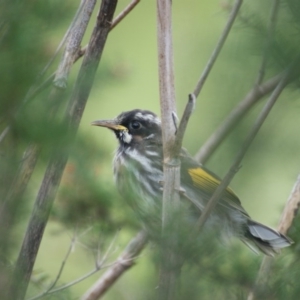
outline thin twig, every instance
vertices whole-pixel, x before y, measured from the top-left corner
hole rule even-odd
[[[57,152],[62,146],[56,144],[57,148],[49,163],[35,203],[24,241],[16,264],[14,277],[11,288],[10,299],[22,300],[26,292],[29,280],[35,260],[49,215],[68,157],[68,151],[61,151],[57,156]],[[64,121],[68,128],[70,135],[73,139],[79,125],[93,82],[98,65],[105,45],[113,15],[118,0],[105,0],[102,1],[96,25],[92,34],[88,48],[78,75],[74,90],[68,105]]]
[[[174,143],[173,154],[175,157],[179,155],[182,145],[183,139],[186,129],[189,119],[195,107],[196,99],[194,94],[190,94],[189,96],[188,103],[187,103],[182,117],[177,131],[175,141]]]
[[[22,163],[19,167],[13,180],[10,187],[8,189],[8,193],[2,201],[0,209],[0,220],[8,213],[6,211],[8,206],[13,204],[14,202],[17,206],[17,202],[21,199],[23,194],[30,179],[34,168],[35,168],[40,151],[40,147],[38,145],[31,143],[26,149],[23,155],[22,159]]]
[[[77,284],[81,282],[90,277],[101,270],[108,268],[112,268],[117,267],[120,263],[120,261],[118,259],[117,261],[96,267],[91,271],[80,277],[62,286],[55,288],[57,289],[53,289],[47,293],[49,294],[53,294],[59,292]],[[124,265],[128,265],[132,266],[137,258],[138,258],[138,256],[134,256],[134,257],[122,260],[122,264]],[[34,300],[32,299],[27,299],[30,300]],[[36,299],[38,298],[33,298]]]
[[[32,86],[26,95],[23,102],[24,104],[35,98],[39,94],[53,83],[57,75],[57,72],[54,72],[44,81],[37,87]],[[83,0],[81,5],[77,11],[75,16],[63,39],[60,43],[55,53],[49,62],[39,76],[40,78],[43,75],[52,63],[63,45],[70,34],[70,30],[73,26],[78,18],[77,14],[81,12],[83,7],[83,3],[87,0]],[[117,26],[134,8],[141,0],[133,0],[116,18],[112,21],[110,29],[111,30]],[[75,56],[74,54],[72,63],[77,62],[85,53],[88,45],[86,45],[81,49],[76,51]],[[3,131],[0,136],[0,144],[11,128],[8,125]],[[65,87],[65,80],[62,81],[62,86]],[[57,80],[58,83],[61,84],[61,80]],[[61,75],[60,78],[64,78]]]
[[[76,232],[75,232],[72,239],[69,247],[65,256],[65,257],[62,262],[58,273],[55,279],[52,283],[45,291],[38,295],[29,299],[30,300],[38,299],[50,293],[53,288],[55,287],[61,276],[67,261],[74,247],[74,245],[76,241]]]
[[[75,20],[70,32],[63,56],[62,61],[59,65],[58,69],[57,69],[53,83],[56,87],[61,88],[66,88],[69,73],[80,47],[80,45],[89,22],[97,0],[85,0],[84,4],[78,16]]]
[[[227,23],[213,52],[201,76],[194,90],[193,94],[194,94],[196,98],[198,97],[203,86],[215,62],[225,42],[233,24],[240,8],[242,4],[243,0],[236,0],[235,4],[234,4]]]
[[[257,80],[255,85],[257,86],[261,84],[265,74],[265,71],[267,63],[269,57],[269,53],[272,46],[272,43],[276,24],[280,1],[278,0],[274,0],[273,3],[270,14],[268,29],[267,38],[266,36],[263,52],[261,65],[258,74]]]
[[[70,244],[69,248],[65,256],[65,257],[62,262],[61,266],[57,275],[55,279],[52,284],[51,284],[46,292],[46,293],[53,289],[56,285],[61,276],[67,261],[70,255],[74,248],[74,246],[76,242],[76,232],[75,232]]]
[[[40,71],[39,78],[40,78],[45,74],[57,56],[59,52],[65,43],[73,29],[74,24],[76,23],[80,15],[83,8],[87,1],[88,0],[81,0],[80,6],[79,6],[73,19],[63,38],[57,48],[55,52],[47,64],[41,72]]]
[[[111,30],[123,20],[134,8],[140,1],[141,0],[132,0],[130,4],[126,7],[125,8],[116,18],[115,17],[111,25]]]
[[[39,85],[40,86],[35,87],[36,83],[30,88],[22,102],[16,114],[20,114],[23,108],[27,104],[42,91],[53,83],[58,87],[64,89],[66,88],[66,83],[69,72],[72,65],[79,51],[80,45],[81,42],[92,12],[96,3],[96,0],[82,0],[80,5],[73,20],[66,33],[64,37],[53,56],[42,72],[38,75],[40,79],[49,67],[57,55],[60,49],[65,43],[67,41],[66,48],[62,60],[61,60],[56,72],[54,73]],[[10,130],[10,126],[7,126],[2,134],[5,133],[4,137]],[[51,98],[58,98],[56,94]],[[1,138],[0,141],[1,144]]]
[[[300,175],[298,175],[297,179],[290,194],[281,216],[279,224],[277,228],[280,233],[286,234],[291,226],[293,221],[296,216],[299,209],[300,203]],[[271,269],[273,261],[274,263],[274,258],[265,256],[262,261],[257,277],[254,287],[249,294],[247,300],[252,300],[256,298],[259,291],[267,284],[268,276],[266,276]]]
[[[280,74],[270,79],[264,83],[258,86],[254,86],[246,96],[230,113],[227,117],[203,145],[200,149],[195,156],[195,159],[201,163],[204,164],[208,159],[214,152],[230,132],[232,129],[254,105],[261,99],[269,93],[274,90],[282,78],[284,74]]]
[[[37,87],[31,89],[30,94],[28,94],[26,102],[28,102],[33,99],[44,90],[51,85],[56,76],[56,72],[52,74],[43,82]],[[111,30],[117,26],[133,9],[140,1],[141,0],[134,0],[113,20],[110,29]],[[74,59],[73,63],[77,62],[79,59],[85,55],[88,45],[85,45],[85,46],[78,50],[74,58]]]
[[[218,187],[215,191],[207,204],[204,209],[197,223],[197,228],[201,229],[214,208],[217,203],[217,201],[221,198],[222,194],[234,176],[237,171],[242,160],[253,140],[258,132],[272,108],[282,91],[284,89],[288,82],[291,71],[288,70],[280,81],[262,110],[253,126],[241,147],[240,151],[238,153],[235,158],[233,163],[228,172]]]
[[[35,83],[30,87],[23,100],[22,105],[26,104],[28,102],[37,95],[39,91],[41,91],[49,85],[44,84],[48,82],[49,78],[47,79],[38,86],[36,86],[37,84],[41,79],[47,71],[59,53],[61,49],[64,45],[69,36],[73,29],[73,27],[77,20],[85,4],[86,0],[81,0],[81,2],[71,23],[66,32],[64,36],[60,42],[56,50],[44,68],[38,75]],[[52,79],[49,84],[50,85],[51,84],[55,76],[54,75]]]
[[[147,232],[141,231],[130,241],[128,245],[118,258],[116,262],[112,265],[110,269],[105,272],[100,278],[83,296],[80,300],[93,300],[100,299],[100,297],[104,295],[107,290],[115,283],[118,278],[134,264],[136,258],[146,245],[148,241],[148,237]]]
[[[4,140],[6,136],[10,129],[10,126],[6,126],[4,130],[2,132],[0,136],[0,143]]]
[[[100,263],[99,264],[99,259],[96,263],[94,269],[74,280],[64,285],[58,287],[54,289],[55,286],[60,278],[66,262],[74,246],[77,239],[75,234],[74,233],[70,246],[64,259],[61,265],[60,269],[56,278],[54,281],[47,290],[40,294],[29,299],[27,300],[35,300],[41,298],[46,295],[56,293],[68,288],[86,279],[101,270],[105,268],[109,268],[113,266],[119,262],[115,261],[111,263],[105,264],[104,264],[106,261],[117,236],[117,233],[114,237],[107,250]],[[86,233],[84,231],[80,236]],[[132,257],[133,260],[136,257]]]
[[[111,250],[113,246],[114,245],[119,233],[119,231],[118,231],[113,238],[106,251],[100,263],[99,263],[98,259],[96,263],[97,267],[99,264],[100,266],[104,264],[104,263],[108,258],[109,254],[111,254]]]
[[[105,265],[106,266],[100,266],[96,267],[92,270],[88,272],[80,277],[66,284],[50,290],[46,292],[28,299],[26,300],[34,300],[39,299],[45,296],[46,295],[53,294],[64,290],[81,282],[90,277],[99,271],[105,268],[108,268],[116,264],[117,264],[117,262],[113,262],[113,263]]]

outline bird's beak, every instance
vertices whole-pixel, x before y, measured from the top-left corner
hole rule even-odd
[[[117,120],[96,120],[91,123],[91,125],[96,126],[105,127],[113,130],[122,131],[128,131],[128,129],[126,127],[119,124],[118,124]]]

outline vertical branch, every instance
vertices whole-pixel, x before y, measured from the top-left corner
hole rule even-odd
[[[56,151],[53,155],[49,163],[41,186],[35,203],[34,208],[22,247],[16,264],[14,276],[9,297],[9,299],[20,300],[24,299],[30,277],[42,237],[56,193],[68,156],[67,152],[59,153]],[[71,136],[74,137],[80,121],[90,91],[92,86],[94,77],[101,57],[117,2],[117,0],[103,0],[97,19],[97,22],[92,34],[89,45],[80,70],[78,76],[69,104],[67,112],[65,116],[65,122],[68,126],[68,130]],[[62,146],[58,144],[58,149]]]
[[[176,129],[174,124],[172,115],[176,113],[173,64],[172,33],[171,8],[172,0],[157,0],[157,25],[158,47],[159,79],[160,101],[161,110],[162,128],[164,164],[164,181],[163,194],[162,217],[162,254],[160,270],[159,289],[159,299],[167,300],[175,299],[175,293],[176,281],[179,273],[176,267],[176,259],[174,251],[176,251],[175,235],[171,236],[168,228],[171,220],[170,216],[175,210],[179,203],[179,197],[178,192],[180,185],[180,161],[178,157],[174,157],[172,150],[175,140]],[[176,228],[173,232],[176,232]]]
[[[157,0],[157,24],[158,46],[159,79],[160,102],[161,108],[162,129],[163,141],[163,148],[165,159],[165,161],[171,158],[172,148],[175,138],[175,127],[173,121],[172,114],[176,112],[175,93],[174,80],[173,59],[172,36],[171,6],[171,0]]]

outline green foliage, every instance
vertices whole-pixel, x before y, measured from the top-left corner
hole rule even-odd
[[[105,165],[108,155],[104,150],[99,150],[96,144],[91,141],[87,141],[83,138],[78,138],[76,144],[73,146],[68,164],[65,170],[57,200],[52,215],[54,219],[61,222],[71,228],[77,227],[82,228],[89,226],[94,226],[104,234],[104,232],[114,233],[117,229],[122,227],[123,223],[127,219],[126,215],[117,216],[115,212],[118,209],[118,205],[122,205],[122,201],[119,196],[110,179],[106,178],[107,171]]]
[[[285,0],[283,1],[279,1],[277,12],[272,18],[276,21],[270,30],[270,24],[271,8],[274,2],[275,1],[253,1],[245,3],[237,19],[241,32],[244,36],[245,45],[249,46],[256,55],[261,55],[266,51],[267,59],[267,72],[269,75],[283,71],[290,65],[299,64],[299,50],[297,40],[299,40],[300,32],[299,5],[299,1],[295,0]],[[295,68],[298,76],[298,68]]]
[[[139,107],[158,110],[156,68],[152,69],[156,62],[156,45],[150,46],[152,33],[147,31],[155,18],[148,16],[150,1],[146,3],[143,13],[135,13],[115,29],[104,52],[103,59],[83,124],[75,144],[71,144],[64,124],[60,121],[73,83],[61,98],[54,103],[47,102],[50,88],[25,105],[23,101],[28,91],[53,53],[59,40],[63,35],[75,11],[74,1],[15,1],[5,0],[0,5],[0,133],[10,124],[10,133],[0,144],[0,269],[0,292],[6,284],[29,218],[29,214],[50,155],[61,145],[59,156],[67,150],[71,153],[51,216],[51,223],[59,223],[72,232],[75,227],[79,232],[92,227],[91,234],[83,239],[88,248],[74,264],[81,270],[87,266],[84,258],[92,253],[99,242],[105,250],[118,229],[123,228],[118,249],[123,249],[129,236],[140,227],[135,215],[118,194],[112,180],[111,163],[112,157],[111,150],[117,145],[110,135],[98,131],[94,137],[91,129],[84,129],[96,118],[109,118],[116,115],[121,111]],[[268,33],[268,18],[272,1],[257,1],[245,2],[231,41],[239,45],[238,50],[229,56],[228,52],[236,49],[229,44],[207,88],[204,92],[200,110],[196,111],[187,134],[187,144],[196,151],[204,137],[209,134],[234,102],[248,91],[259,66]],[[182,269],[181,284],[181,299],[245,299],[254,284],[262,256],[257,256],[240,243],[221,244],[218,235],[201,233],[199,238],[185,239],[190,235],[191,227],[182,227],[177,231],[181,241],[179,254],[186,262]],[[298,106],[293,107],[290,100],[299,97],[294,94],[284,99],[266,131],[261,133],[261,140],[251,148],[249,155],[258,164],[252,164],[251,158],[245,162],[247,175],[237,181],[238,190],[250,199],[247,204],[260,209],[261,216],[269,217],[269,213],[264,207],[266,200],[262,189],[272,190],[275,195],[280,187],[266,174],[269,184],[263,182],[263,172],[275,173],[282,186],[285,179],[294,175],[290,165],[296,165],[298,133],[294,124],[285,124],[284,113],[289,117],[293,112],[298,115]],[[205,9],[183,11],[188,6],[178,3],[173,6],[176,16],[184,14],[189,22],[175,22],[175,55],[178,81],[179,106],[184,106],[187,91],[196,81],[207,58],[205,52],[210,53],[219,33],[213,26],[203,26],[204,37],[196,34],[190,38],[186,32],[197,29],[194,24],[199,21],[198,13],[209,11],[214,17],[216,8],[211,9],[212,1],[207,1]],[[267,77],[280,73],[299,55],[300,18],[299,0],[285,0],[281,2],[274,38],[268,52]],[[269,282],[260,293],[260,299],[299,299],[300,289],[297,280],[300,276],[298,267],[300,250],[299,237],[300,219],[296,218],[289,234],[296,243],[276,259],[268,276]],[[12,185],[24,151],[28,144],[33,142],[42,147],[40,159],[31,183],[23,196],[6,203],[9,192],[15,189]],[[130,273],[107,294],[106,299],[131,298],[140,292],[130,287],[140,285],[140,280],[144,278],[149,294],[153,293],[158,277],[146,268],[139,272],[141,262]],[[215,169],[223,170],[244,139],[247,122],[252,124],[253,114],[229,138],[212,163]],[[51,272],[44,266],[59,265],[62,259],[47,249],[41,272],[35,271],[31,284],[31,295],[43,291],[55,277],[57,270]],[[72,299],[88,288],[87,284],[81,288],[45,297],[43,299]],[[159,262],[158,247],[153,246],[145,264],[155,265]],[[62,230],[45,237],[50,244],[62,237]],[[49,112],[53,106],[58,106],[59,114],[49,123]],[[62,278],[59,283],[69,281],[71,270],[68,264],[65,270],[66,278]],[[225,18],[205,19],[205,23],[217,21],[221,28]],[[260,188],[251,188],[252,180],[258,180]],[[272,204],[275,212],[280,212],[276,205]],[[264,163],[272,156],[271,164]],[[204,53],[199,54],[199,46]],[[154,246],[160,240],[154,240]],[[124,296],[124,287],[128,295]]]
[[[24,220],[30,200],[29,189],[21,195],[15,193],[17,189],[16,174],[22,163],[28,157],[22,157],[25,149],[30,143],[35,142],[42,147],[45,142],[34,138],[36,128],[43,128],[42,123],[33,122],[42,111],[36,107],[28,109],[26,118],[24,113],[25,99],[26,94],[35,82],[39,74],[52,54],[54,46],[47,37],[48,32],[62,25],[61,21],[73,12],[63,9],[71,8],[71,1],[63,4],[59,1],[15,1],[3,0],[0,4],[0,99],[0,134],[3,133],[0,147],[0,251],[1,261],[11,261],[13,248],[20,244],[18,227]],[[0,269],[0,298],[8,285],[7,281],[11,270],[11,263],[5,263]],[[4,139],[4,134],[8,128],[9,132]],[[60,20],[56,19],[57,14],[61,16]],[[28,134],[24,134],[26,126]],[[44,103],[45,98],[41,98]]]

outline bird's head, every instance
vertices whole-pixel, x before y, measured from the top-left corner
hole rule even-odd
[[[118,139],[121,146],[131,146],[149,142],[150,143],[161,143],[161,122],[157,115],[150,111],[146,110],[135,109],[135,110],[124,112],[122,113],[114,119],[110,120],[99,120],[92,122],[92,125],[104,127],[108,128],[114,131]]]

